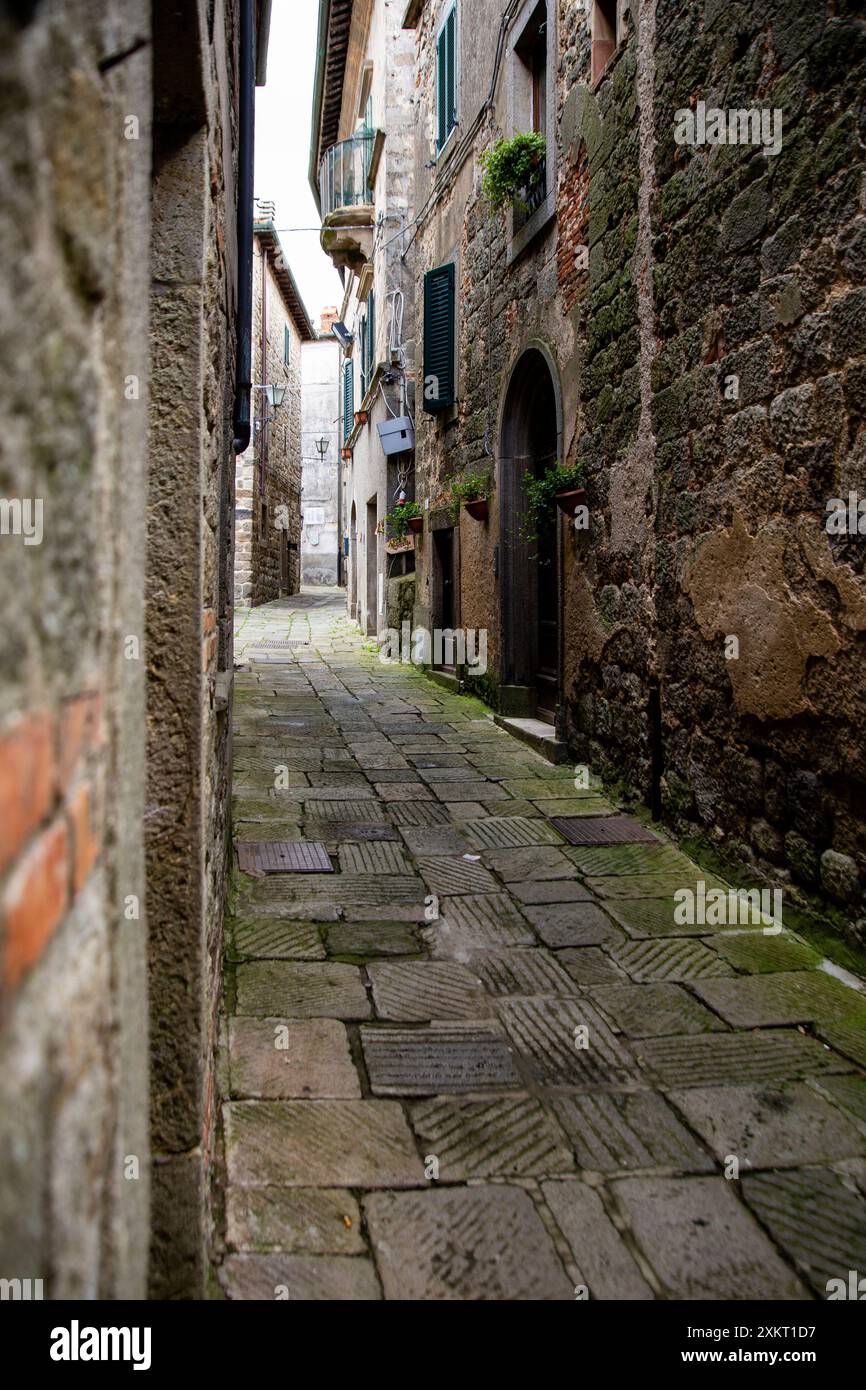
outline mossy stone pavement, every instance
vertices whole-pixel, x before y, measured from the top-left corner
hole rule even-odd
[[[815,951],[788,931],[673,924],[673,893],[711,878],[672,844],[571,848],[551,823],[563,806],[587,806],[569,768],[553,767],[497,726],[480,703],[455,696],[409,667],[386,663],[346,617],[343,593],[314,592],[237,615],[235,727],[235,833],[238,841],[322,840],[336,872],[259,877],[237,874],[227,945],[221,1052],[221,1228],[214,1257],[221,1292],[230,1299],[822,1299],[828,1279],[866,1272],[866,997],[856,980],[833,978]],[[591,813],[617,810],[594,791]]]

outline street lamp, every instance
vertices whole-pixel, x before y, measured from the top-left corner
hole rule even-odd
[[[329,445],[329,441],[327,437],[321,437],[315,441],[320,458],[323,461],[328,451]]]
[[[274,412],[283,405],[287,389],[287,385],[274,383],[265,385],[254,385],[253,390],[263,392],[265,402]],[[256,421],[256,427],[260,430],[274,419],[274,414],[259,417]]]

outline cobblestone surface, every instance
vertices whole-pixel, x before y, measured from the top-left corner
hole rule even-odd
[[[620,809],[599,795],[580,796],[567,768],[554,768],[496,726],[481,705],[447,692],[410,668],[383,663],[344,615],[343,594],[323,590],[245,613],[237,637],[235,830],[239,839],[322,840],[335,875],[237,876],[237,919],[230,927],[223,1026],[223,1227],[214,1256],[223,1293],[231,1299],[807,1299],[826,1296],[826,1281],[866,1267],[866,1084],[862,1068],[866,994],[820,970],[821,957],[792,934],[674,923],[674,893],[713,880],[672,844],[571,848],[551,823],[558,814],[607,814]],[[261,648],[275,638],[305,642],[291,649]]]

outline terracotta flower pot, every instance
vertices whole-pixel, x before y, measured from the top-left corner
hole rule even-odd
[[[355,412],[355,422],[362,425],[367,423],[368,417],[368,413],[362,410]]]
[[[343,448],[341,451],[341,456],[344,461],[351,460],[353,452],[351,448]]]
[[[424,521],[423,516],[413,516],[408,519],[408,525],[410,530],[415,533],[418,534],[422,533]]]
[[[573,517],[578,506],[586,504],[586,491],[583,487],[570,490],[558,493],[555,500],[558,507],[564,514]]]
[[[464,502],[465,509],[472,518],[482,521],[487,520],[489,513],[489,506],[487,498],[477,498]]]

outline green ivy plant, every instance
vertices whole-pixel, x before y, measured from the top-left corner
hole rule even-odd
[[[558,463],[545,471],[539,478],[528,469],[525,475],[526,510],[523,522],[523,533],[526,540],[537,541],[539,533],[551,520],[555,507],[556,494],[582,487],[585,479],[585,466],[582,460],[568,466],[564,466]]]
[[[491,475],[489,470],[466,473],[462,478],[452,480],[450,485],[453,513],[455,521],[459,518],[461,506],[466,502],[478,499],[488,499],[491,488]]]
[[[539,132],[526,133],[518,132],[510,139],[501,138],[481,154],[481,162],[483,170],[482,192],[493,210],[498,210],[517,200],[525,209],[526,205],[518,196],[529,187],[539,171],[546,153],[547,144],[545,136]]]
[[[393,511],[387,514],[385,518],[385,523],[392,539],[399,541],[404,540],[408,531],[410,518],[422,515],[422,509],[417,501],[411,501],[396,506]]]

